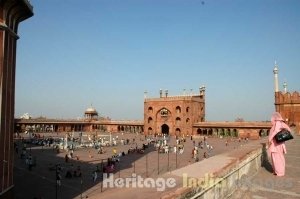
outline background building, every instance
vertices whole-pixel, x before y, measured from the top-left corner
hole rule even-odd
[[[185,135],[224,136],[237,137],[253,139],[258,139],[263,136],[267,136],[271,127],[271,122],[247,122],[243,121],[229,122],[205,122],[205,86],[199,88],[199,93],[193,95],[192,91],[179,96],[170,96],[167,90],[164,91],[160,90],[158,98],[147,98],[145,92],[144,107],[144,121],[135,120],[121,121],[112,120],[107,117],[99,117],[95,108],[90,107],[85,110],[83,119],[71,120],[59,120],[43,118],[29,119],[15,119],[16,131],[23,132],[30,129],[34,132],[45,132],[49,131],[60,132],[88,132],[92,133],[103,132],[118,132],[143,133],[146,135],[158,135],[163,134],[176,135],[180,136]],[[300,97],[298,92],[289,93],[287,90],[287,84],[284,82],[284,91],[279,91],[278,80],[278,67],[275,63],[274,73],[275,97],[275,110],[281,113],[286,122],[291,126],[294,131],[299,133],[300,119]]]
[[[176,135],[191,135],[192,133],[193,124],[199,122],[205,122],[205,86],[199,88],[199,94],[193,94],[192,92],[188,94],[184,93],[183,95],[177,96],[168,96],[168,90],[165,91],[163,96],[163,92],[161,89],[159,98],[147,98],[145,95],[144,104],[144,130],[146,135],[165,134]]]
[[[110,132],[114,133],[116,132],[139,133],[143,133],[143,125],[144,125],[142,120],[122,120],[120,121],[116,120],[112,121],[109,117],[102,117],[98,115],[98,111],[92,107],[90,107],[85,110],[83,118],[71,119],[53,119],[44,117],[32,118],[26,118],[22,117],[15,120],[15,132],[18,133],[28,132],[33,133],[56,132],[59,133],[80,132],[84,132],[92,134],[96,134],[102,132]]]
[[[98,118],[98,113],[95,108],[94,109],[91,105],[91,107],[87,108],[85,112],[85,116],[84,116],[86,120],[97,120]]]

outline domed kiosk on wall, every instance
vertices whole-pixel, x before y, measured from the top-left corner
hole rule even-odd
[[[87,108],[84,114],[85,114],[85,119],[92,120],[97,120],[98,118],[98,113],[95,108],[94,109],[91,105],[91,107]]]

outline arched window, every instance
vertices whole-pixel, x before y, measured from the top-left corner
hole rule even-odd
[[[208,135],[213,135],[213,130],[212,129],[208,129]]]
[[[176,123],[177,125],[180,124],[181,118],[179,117],[176,118]]]
[[[186,109],[187,114],[188,113],[190,108],[188,106]]]
[[[188,123],[189,125],[190,120],[188,117],[186,120],[187,125]]]
[[[201,134],[202,136],[203,132],[202,129],[197,128],[199,129],[197,129],[197,134]]]
[[[148,120],[148,124],[152,123],[153,120],[152,117],[149,117]]]
[[[177,114],[181,113],[181,109],[180,106],[177,106],[176,109],[176,113],[179,113]]]
[[[148,108],[148,113],[153,113],[153,108],[151,107]]]

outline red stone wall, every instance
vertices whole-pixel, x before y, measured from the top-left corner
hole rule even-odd
[[[291,93],[287,92],[288,93],[276,92],[275,95],[275,107],[276,111],[280,113],[285,121],[290,125],[295,125],[297,130],[296,129],[297,133],[300,133],[299,131],[300,127],[300,96],[299,92],[295,92]]]
[[[243,139],[246,138],[250,139],[251,140],[255,140],[259,139],[260,135],[259,137],[259,133],[258,130],[252,129],[239,129],[238,132],[238,137]]]
[[[146,135],[151,134],[162,134],[162,125],[166,124],[169,128],[169,135],[185,135],[192,134],[192,129],[193,123],[203,121],[205,120],[205,106],[204,99],[201,99],[200,96],[183,96],[181,97],[164,97],[160,98],[146,99],[144,103],[144,132]],[[168,113],[167,116],[163,116],[160,111],[166,109]],[[151,127],[152,131],[150,129]]]

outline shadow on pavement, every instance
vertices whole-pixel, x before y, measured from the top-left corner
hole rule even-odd
[[[262,145],[262,157],[261,155],[262,161],[261,160],[262,165],[261,166],[265,168],[268,172],[273,173],[273,169],[271,163],[269,161],[267,149],[267,144],[265,143],[261,143]]]

